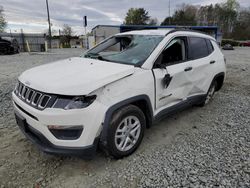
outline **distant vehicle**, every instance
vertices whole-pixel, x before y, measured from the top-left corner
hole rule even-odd
[[[240,46],[249,47],[250,47],[250,41],[246,42],[242,42],[240,45]]]
[[[226,44],[221,48],[224,50],[234,50],[233,46],[230,44]]]
[[[12,37],[0,37],[0,54],[12,54],[19,53],[19,45],[16,39]]]

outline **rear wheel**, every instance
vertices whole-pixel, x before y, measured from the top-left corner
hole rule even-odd
[[[107,149],[110,155],[114,156],[116,158],[121,158],[125,156],[127,156],[131,154],[137,149],[141,142],[144,134],[144,130],[146,125],[146,122],[145,117],[142,111],[137,107],[133,105],[130,105],[123,108],[116,113],[114,115],[111,121],[111,122],[108,134],[108,138]]]
[[[201,103],[201,106],[204,106],[210,102],[214,96],[216,90],[217,84],[216,80],[215,82],[214,80],[211,84],[209,89],[206,95],[204,102]]]

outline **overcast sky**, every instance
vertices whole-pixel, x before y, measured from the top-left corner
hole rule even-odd
[[[94,26],[102,24],[113,24],[118,25],[122,24],[128,9],[132,7],[143,7],[148,10],[150,17],[157,18],[160,23],[169,13],[168,8],[168,0],[49,0],[50,13],[52,25],[52,29],[58,31],[65,24],[71,25],[76,35],[83,33],[83,24],[82,17],[87,14],[88,18],[88,31],[90,31]],[[8,22],[7,32],[11,29],[12,32],[20,32],[21,27],[26,32],[43,32],[48,28],[46,6],[45,0],[0,0],[0,6],[3,6],[5,17]],[[224,2],[224,0],[171,0],[171,15],[175,9],[183,3],[197,5],[204,5]],[[250,7],[250,0],[238,0],[238,1],[242,7]]]

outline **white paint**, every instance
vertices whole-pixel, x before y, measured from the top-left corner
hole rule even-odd
[[[126,65],[101,61],[93,59],[82,58],[80,57],[74,57],[76,58],[71,58],[33,68],[26,71],[18,78],[23,83],[28,80],[31,84],[30,87],[34,89],[48,93],[67,95],[86,95],[95,90],[105,85],[129,75],[134,73],[134,66],[130,65]]]
[[[48,108],[42,111],[36,109],[26,104],[13,94],[13,100],[26,111],[37,117],[39,121],[34,120],[21,111],[14,105],[16,111],[26,118],[26,121],[34,128],[43,134],[52,143],[59,146],[72,146],[70,147],[87,146],[93,144],[95,137],[99,135],[101,131],[106,112],[113,105],[119,102],[138,95],[148,95],[153,109],[153,114],[156,115],[161,111],[171,106],[187,99],[187,97],[206,93],[211,82],[214,76],[219,73],[225,71],[224,57],[215,42],[213,41],[214,52],[207,57],[195,60],[168,66],[164,69],[153,69],[156,80],[153,79],[152,68],[154,63],[158,56],[172,39],[177,36],[195,36],[208,38],[214,40],[213,38],[207,35],[186,31],[184,32],[175,32],[166,36],[141,67],[135,67],[131,65],[120,64],[78,57],[64,60],[30,69],[22,74],[19,79],[22,83],[29,82],[31,88],[48,93],[67,95],[97,95],[97,99],[87,108],[71,110]],[[80,138],[76,140],[58,140],[51,134],[47,127],[49,125],[68,126],[83,125],[84,129]],[[152,35],[150,34],[164,35],[171,30],[161,30],[151,31],[134,31],[122,34],[143,34]],[[163,87],[162,80],[166,74],[169,74],[173,77],[168,88]],[[193,66],[192,72],[185,72],[184,69],[189,66]],[[210,64],[210,60],[215,60],[216,64]],[[154,83],[156,83],[156,97],[155,92]]]

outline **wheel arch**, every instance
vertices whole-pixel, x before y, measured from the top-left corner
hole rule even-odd
[[[220,90],[222,87],[224,82],[225,74],[224,72],[220,72],[222,73],[218,73],[217,76],[216,74],[213,80],[214,81],[216,81],[217,82],[216,91]]]
[[[140,108],[144,114],[146,119],[146,126],[147,128],[151,126],[152,125],[153,117],[153,111],[150,99],[147,95],[138,95],[124,100],[117,103],[111,106],[106,112],[103,124],[103,128],[100,137],[101,144],[105,146],[107,143],[107,139],[109,124],[111,120],[114,113],[118,110],[125,106],[130,105],[134,105]]]

